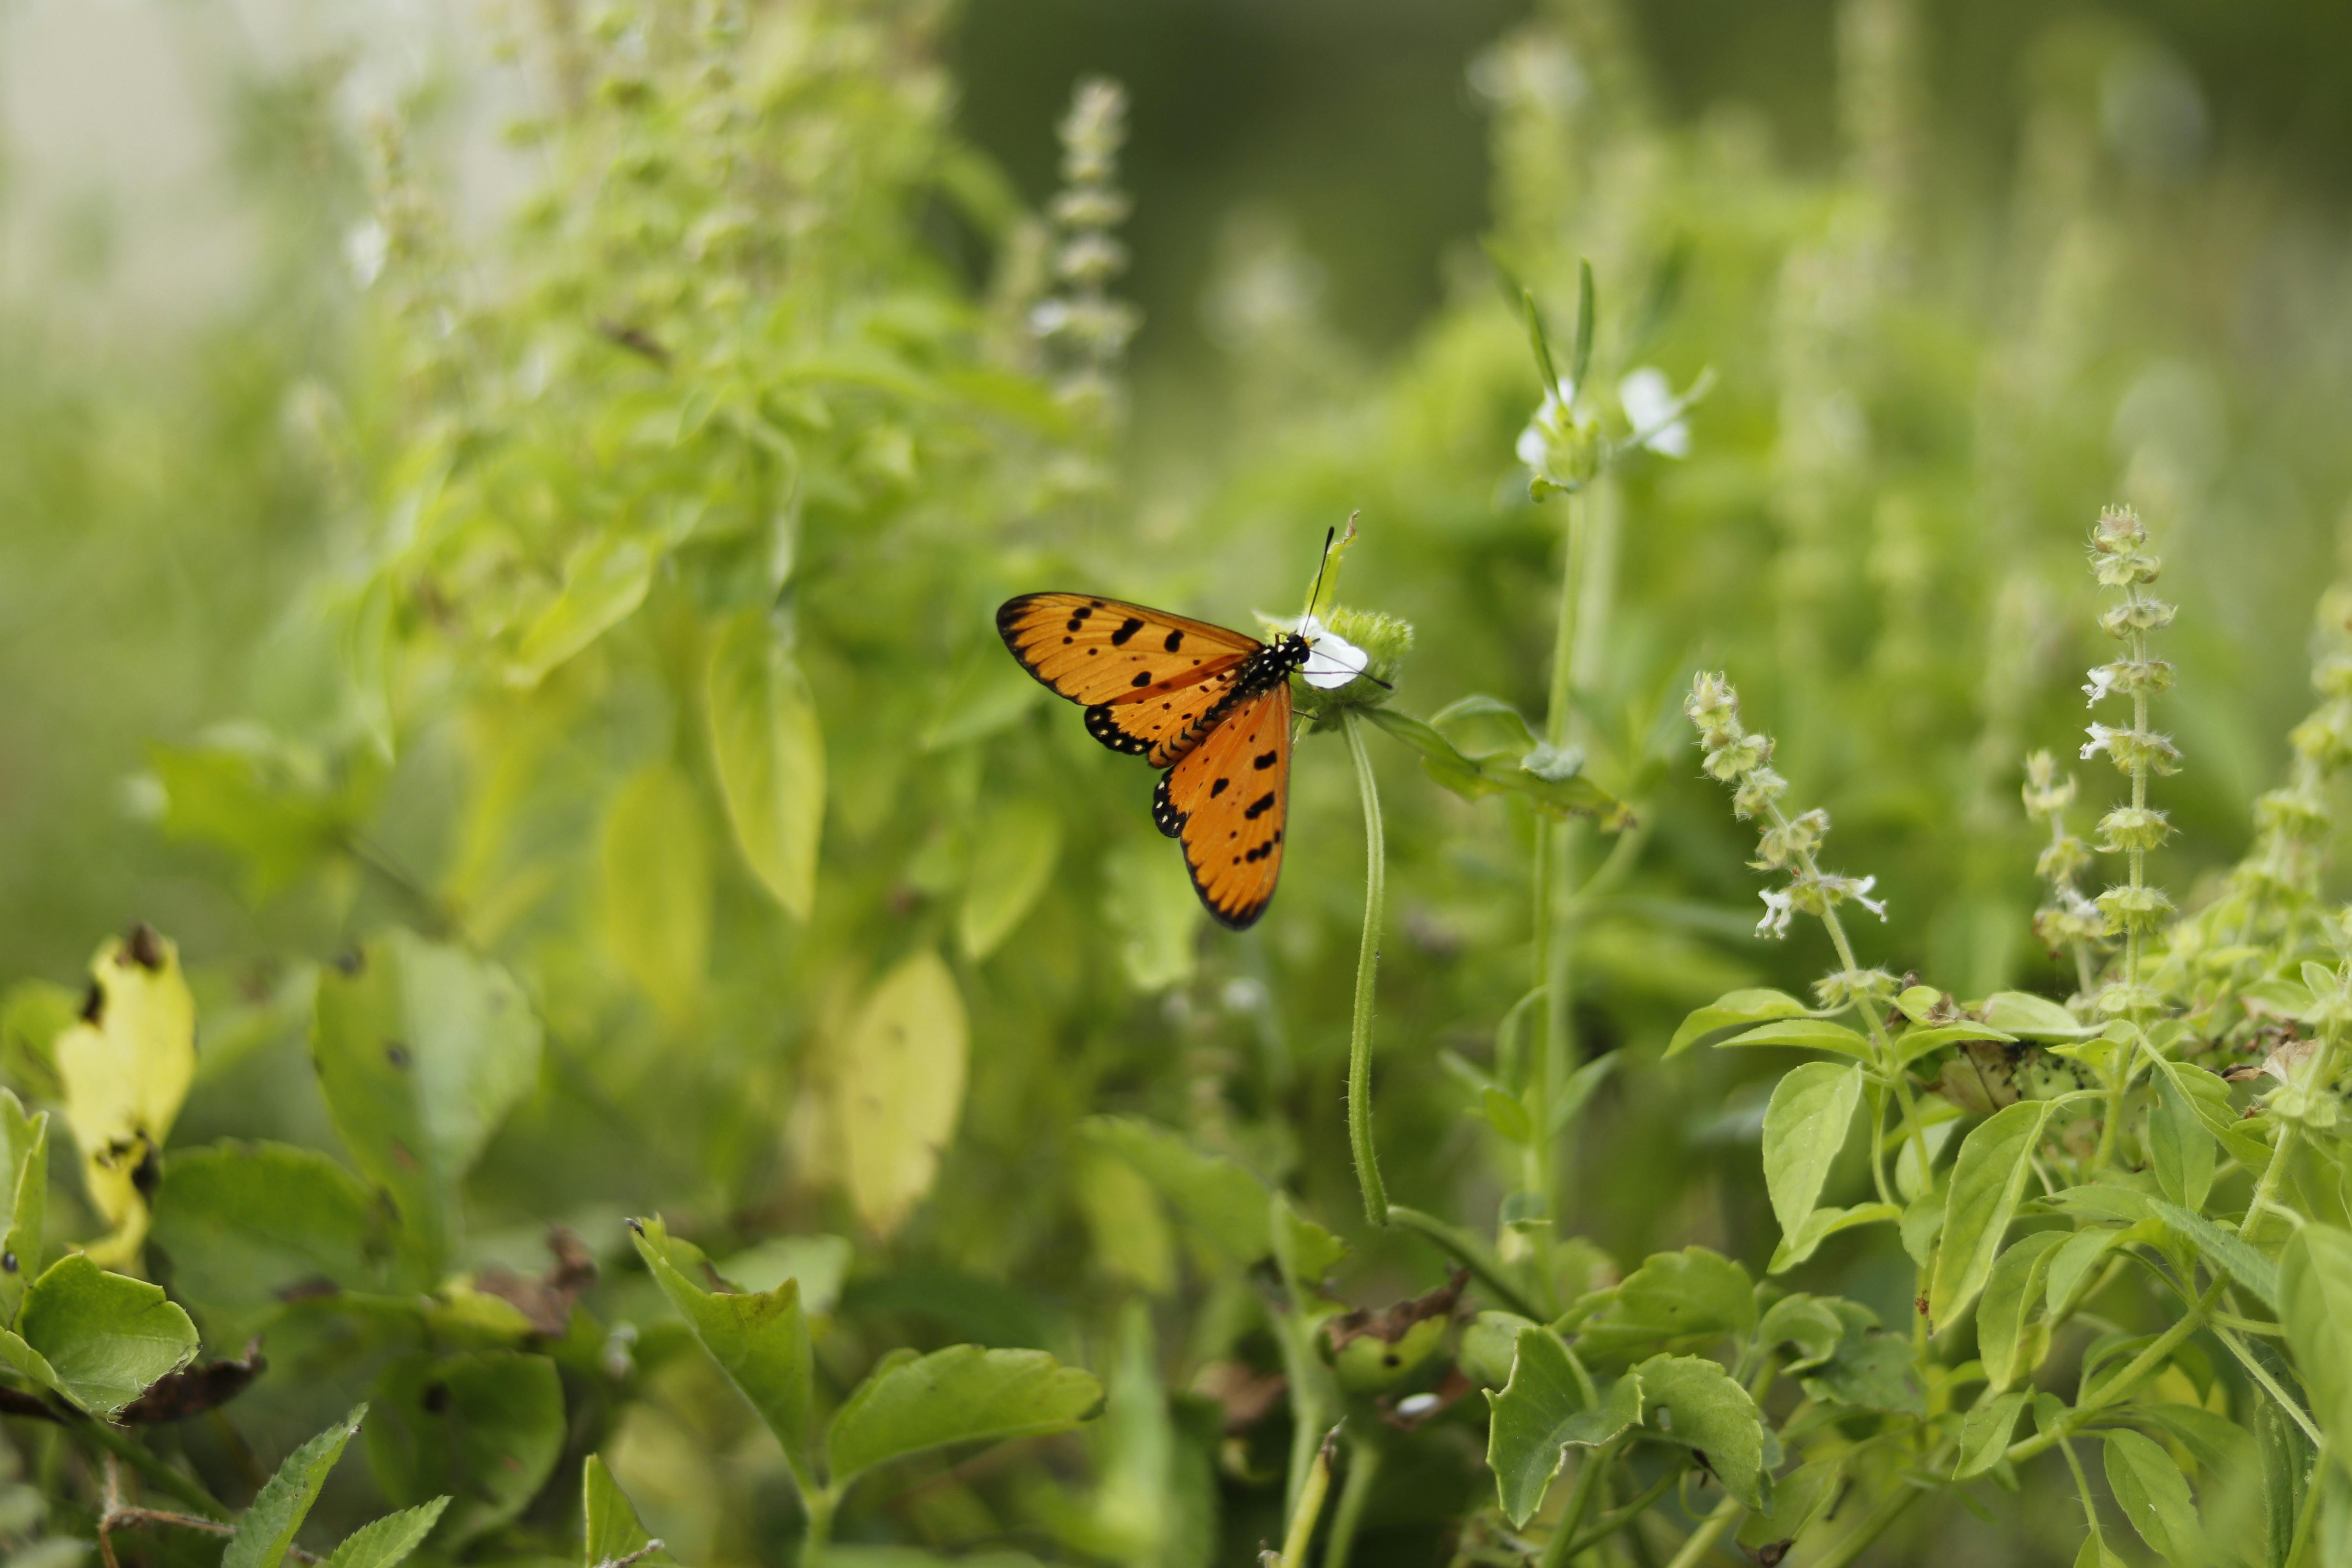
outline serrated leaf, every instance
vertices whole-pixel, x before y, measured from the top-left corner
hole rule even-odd
[[[1931,1321],[1938,1331],[1950,1323],[1971,1303],[1986,1280],[2023,1191],[2032,1154],[2048,1114],[2047,1101],[2021,1101],[1999,1111],[1970,1131],[1963,1142],[1948,1187],[1945,1226],[1937,1254],[1929,1293]]]
[[[1707,1465],[1727,1493],[1753,1510],[1769,1506],[1771,1485],[1765,1465],[1765,1432],[1760,1415],[1748,1393],[1717,1363],[1700,1357],[1660,1355],[1642,1363],[1634,1371],[1641,1384],[1645,1426],[1680,1444],[1704,1452]]]
[[[53,1041],[52,1052],[63,1091],[66,1121],[80,1152],[84,1185],[114,1234],[87,1249],[102,1264],[128,1263],[136,1258],[149,1226],[148,1204],[140,1184],[156,1160],[193,1081],[195,1064],[195,1005],[181,969],[176,945],[142,925],[128,937],[104,942],[89,965],[95,1004]],[[38,1268],[37,1256],[27,1255],[26,1268]]]
[[[2157,1443],[2135,1430],[2109,1430],[2105,1438],[2105,1470],[2118,1507],[2146,1542],[2171,1563],[2197,1564],[2210,1560],[2189,1489],[2178,1466]]]
[[[1104,1398],[1102,1384],[1088,1372],[1063,1366],[1044,1351],[984,1349],[963,1344],[887,1365],[852,1393],[834,1419],[826,1444],[834,1486],[897,1458],[951,1444],[996,1441],[1066,1430],[1098,1412]]]
[[[436,1278],[457,1236],[460,1183],[493,1133],[537,1081],[542,1042],[541,1026],[518,983],[502,968],[456,945],[441,945],[396,928],[368,942],[348,963],[327,966],[319,982],[311,1053],[331,1121],[362,1173],[394,1198],[417,1282]]]
[[[1688,1015],[1674,1033],[1664,1055],[1670,1058],[1693,1046],[1706,1036],[1724,1029],[1802,1016],[1811,1010],[1803,1002],[1779,991],[1760,988],[1732,991]]]
[[[1301,1310],[1311,1310],[1329,1274],[1346,1258],[1348,1247],[1334,1233],[1298,1214],[1286,1194],[1276,1192],[1272,1195],[1269,1224],[1274,1257],[1295,1303]]]
[[[1801,1386],[1813,1398],[1851,1406],[1923,1415],[1927,1409],[1925,1394],[1907,1339],[1886,1331],[1868,1307],[1848,1300],[1831,1298],[1822,1302],[1839,1320],[1842,1331],[1838,1344],[1822,1363],[1801,1373]]]
[[[278,1568],[322,1489],[328,1476],[368,1412],[364,1403],[336,1425],[294,1450],[266,1482],[236,1525],[224,1552],[220,1568]]]
[[[1586,1380],[1580,1378],[1570,1353],[1556,1334],[1539,1326],[1529,1326],[1518,1332],[1509,1380],[1499,1393],[1487,1393],[1491,1412],[1486,1461],[1496,1476],[1499,1503],[1516,1528],[1534,1515],[1570,1446],[1596,1447],[1615,1438],[1642,1418],[1643,1403],[1640,1381],[1631,1374],[1619,1378],[1598,1401],[1586,1396]]]
[[[733,833],[745,864],[782,908],[805,921],[813,910],[826,793],[826,764],[822,728],[805,678],[764,614],[747,612],[724,622],[712,640],[705,692],[710,749]]]
[[[1785,1073],[1773,1090],[1763,1122],[1762,1162],[1769,1202],[1784,1236],[1793,1236],[1813,1212],[1829,1171],[1845,1142],[1863,1089],[1863,1070],[1859,1065],[1846,1067],[1827,1063],[1808,1063]]]
[[[689,1277],[674,1254],[684,1255],[688,1268],[701,1261],[699,1254],[671,1240],[663,1223],[657,1217],[635,1223],[632,1242],[663,1291],[686,1320],[694,1335],[774,1434],[804,1489],[814,1483],[811,1447],[812,1361],[808,1326],[801,1307],[797,1279],[787,1279],[772,1292],[737,1294],[714,1291]]]
[[[26,1294],[18,1321],[21,1342],[46,1363],[56,1388],[82,1409],[109,1419],[160,1379],[191,1362],[198,1352],[198,1336],[186,1313],[156,1286],[100,1269],[86,1254],[71,1254],[58,1260],[37,1279]]]
[[[394,1568],[412,1555],[432,1531],[452,1500],[446,1494],[428,1502],[383,1517],[353,1532],[339,1544],[327,1561],[324,1568]]]
[[[1757,1323],[1753,1285],[1738,1263],[1703,1247],[1690,1247],[1678,1252],[1654,1254],[1618,1287],[1607,1307],[1580,1331],[1579,1350],[1593,1357],[1613,1355],[1673,1341],[1748,1337]]]
[[[968,1026],[962,999],[952,974],[936,954],[925,949],[904,961],[877,983],[841,1043],[833,1084],[850,1198],[865,1224],[879,1236],[892,1235],[930,1189],[942,1152],[952,1140],[961,1112],[968,1049]]]

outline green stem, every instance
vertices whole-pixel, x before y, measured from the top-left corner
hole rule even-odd
[[[1577,1549],[1578,1532],[1619,1446],[1611,1443],[1584,1455],[1580,1462],[1573,1489],[1550,1537],[1538,1561],[1538,1568],[1566,1568]]]
[[[1687,1456],[1667,1466],[1654,1482],[1630,1501],[1610,1511],[1570,1542],[1561,1558],[1570,1561],[1635,1522],[1677,1482],[1691,1463]]]
[[[1339,1429],[1335,1427],[1326,1434],[1313,1462],[1288,1525],[1280,1558],[1281,1568],[1304,1568],[1306,1554],[1328,1490],[1331,1448]]]
[[[1667,1568],[1694,1568],[1704,1560],[1716,1541],[1745,1510],[1736,1498],[1726,1496],[1684,1542],[1681,1548],[1668,1563]]]
[[[1855,1530],[1806,1566],[1809,1568],[1844,1568],[1874,1543],[1914,1503],[1921,1489],[1898,1479],[1890,1492],[1883,1497]]]
[[[2313,1531],[2328,1458],[2327,1443],[2324,1437],[2317,1446],[2306,1487],[2305,1496],[2299,1508],[2288,1548],[2283,1560],[2284,1568],[2298,1568]]]
[[[1547,1321],[1557,1314],[1534,1301],[1511,1277],[1509,1271],[1494,1252],[1471,1235],[1424,1212],[1402,1205],[1391,1205],[1385,1213],[1388,1224],[1420,1234],[1455,1258],[1492,1293],[1497,1303],[1521,1315],[1538,1321]]]
[[[834,1489],[811,1486],[803,1489],[803,1498],[806,1517],[806,1528],[799,1561],[800,1568],[815,1568],[828,1546],[832,1522],[838,1502],[838,1494]]]
[[[1352,1437],[1349,1445],[1349,1468],[1335,1512],[1322,1568],[1346,1568],[1364,1510],[1371,1496],[1382,1458],[1381,1448],[1371,1441]]]
[[[1531,1099],[1538,1120],[1532,1188],[1549,1206],[1556,1200],[1559,1171],[1558,1150],[1549,1124],[1552,1101],[1572,1057],[1570,949],[1560,918],[1571,873],[1571,826],[1538,816],[1535,839],[1534,948],[1537,984],[1545,988],[1543,1039],[1535,1060]],[[1561,582],[1545,723],[1545,741],[1556,749],[1568,743],[1577,673],[1579,617],[1590,500],[1581,489],[1567,496]]]
[[[2069,1441],[2061,1438],[2058,1446],[2075,1483],[2078,1499],[2084,1512],[2087,1535],[2097,1540],[2102,1535],[2094,1500],[2095,1496],[2079,1459]]]
[[[2118,1402],[2165,1364],[2175,1349],[2200,1328],[2226,1286],[2226,1278],[2217,1278],[2180,1319],[2093,1394],[2087,1394],[2045,1430],[2011,1445],[2005,1455],[2013,1465],[2042,1452],[2071,1434],[2104,1408]]]
[[[231,1511],[199,1483],[173,1468],[161,1458],[109,1423],[79,1415],[67,1421],[68,1430],[84,1437],[132,1468],[152,1486],[209,1519],[226,1521],[232,1519]]]
[[[1348,1119],[1350,1142],[1368,1221],[1376,1230],[1387,1226],[1390,1207],[1378,1164],[1373,1135],[1370,1078],[1375,984],[1379,956],[1384,894],[1385,865],[1384,836],[1377,786],[1359,721],[1353,711],[1343,710],[1341,724],[1355,768],[1364,816],[1367,844],[1366,901],[1356,979],[1348,1079]]]

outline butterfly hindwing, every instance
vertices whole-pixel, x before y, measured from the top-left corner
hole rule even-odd
[[[1194,886],[1213,916],[1230,928],[1242,929],[1254,923],[1273,898],[1281,866],[1286,823],[1292,706],[1290,688],[1286,679],[1244,699],[1164,775],[1154,796],[1154,820],[1162,832],[1180,838]]]
[[[1169,766],[1199,741],[1221,705],[1232,696],[1250,658],[1265,650],[1256,639],[1213,625],[1116,600],[1064,592],[1027,595],[1007,602],[997,613],[998,630],[1024,668],[1059,695],[1087,704],[1087,732],[1113,750],[1147,757],[1157,766]]]

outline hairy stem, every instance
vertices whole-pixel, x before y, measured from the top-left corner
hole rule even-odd
[[[1368,1221],[1376,1230],[1388,1225],[1390,1207],[1377,1162],[1372,1121],[1370,1077],[1375,983],[1379,957],[1384,895],[1385,866],[1384,835],[1376,783],[1358,718],[1352,710],[1343,710],[1341,724],[1354,765],[1364,815],[1367,847],[1366,900],[1355,986],[1348,1079],[1348,1118],[1350,1143]]]

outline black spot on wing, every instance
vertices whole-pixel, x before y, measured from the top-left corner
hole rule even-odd
[[[1110,640],[1114,646],[1124,646],[1146,624],[1139,618],[1129,617],[1111,635]]]
[[[1171,792],[1171,775],[1163,773],[1156,786],[1153,796],[1152,813],[1154,824],[1164,836],[1173,838],[1180,836],[1187,820],[1187,815],[1175,807]]]
[[[1133,678],[1131,685],[1138,689],[1148,687],[1152,683],[1153,677],[1149,670],[1140,671]]]
[[[1213,784],[1209,793],[1211,797],[1214,798],[1222,795],[1230,785],[1230,779],[1219,776]]]
[[[1259,754],[1254,758],[1254,767],[1260,771],[1274,767],[1279,759],[1279,751],[1269,751]]]
[[[1269,791],[1248,806],[1244,813],[1246,819],[1255,820],[1265,813],[1273,809],[1277,799],[1274,792]]]
[[[1166,651],[1172,653],[1177,652],[1181,647],[1184,635],[1181,628],[1170,630],[1162,644]]]

